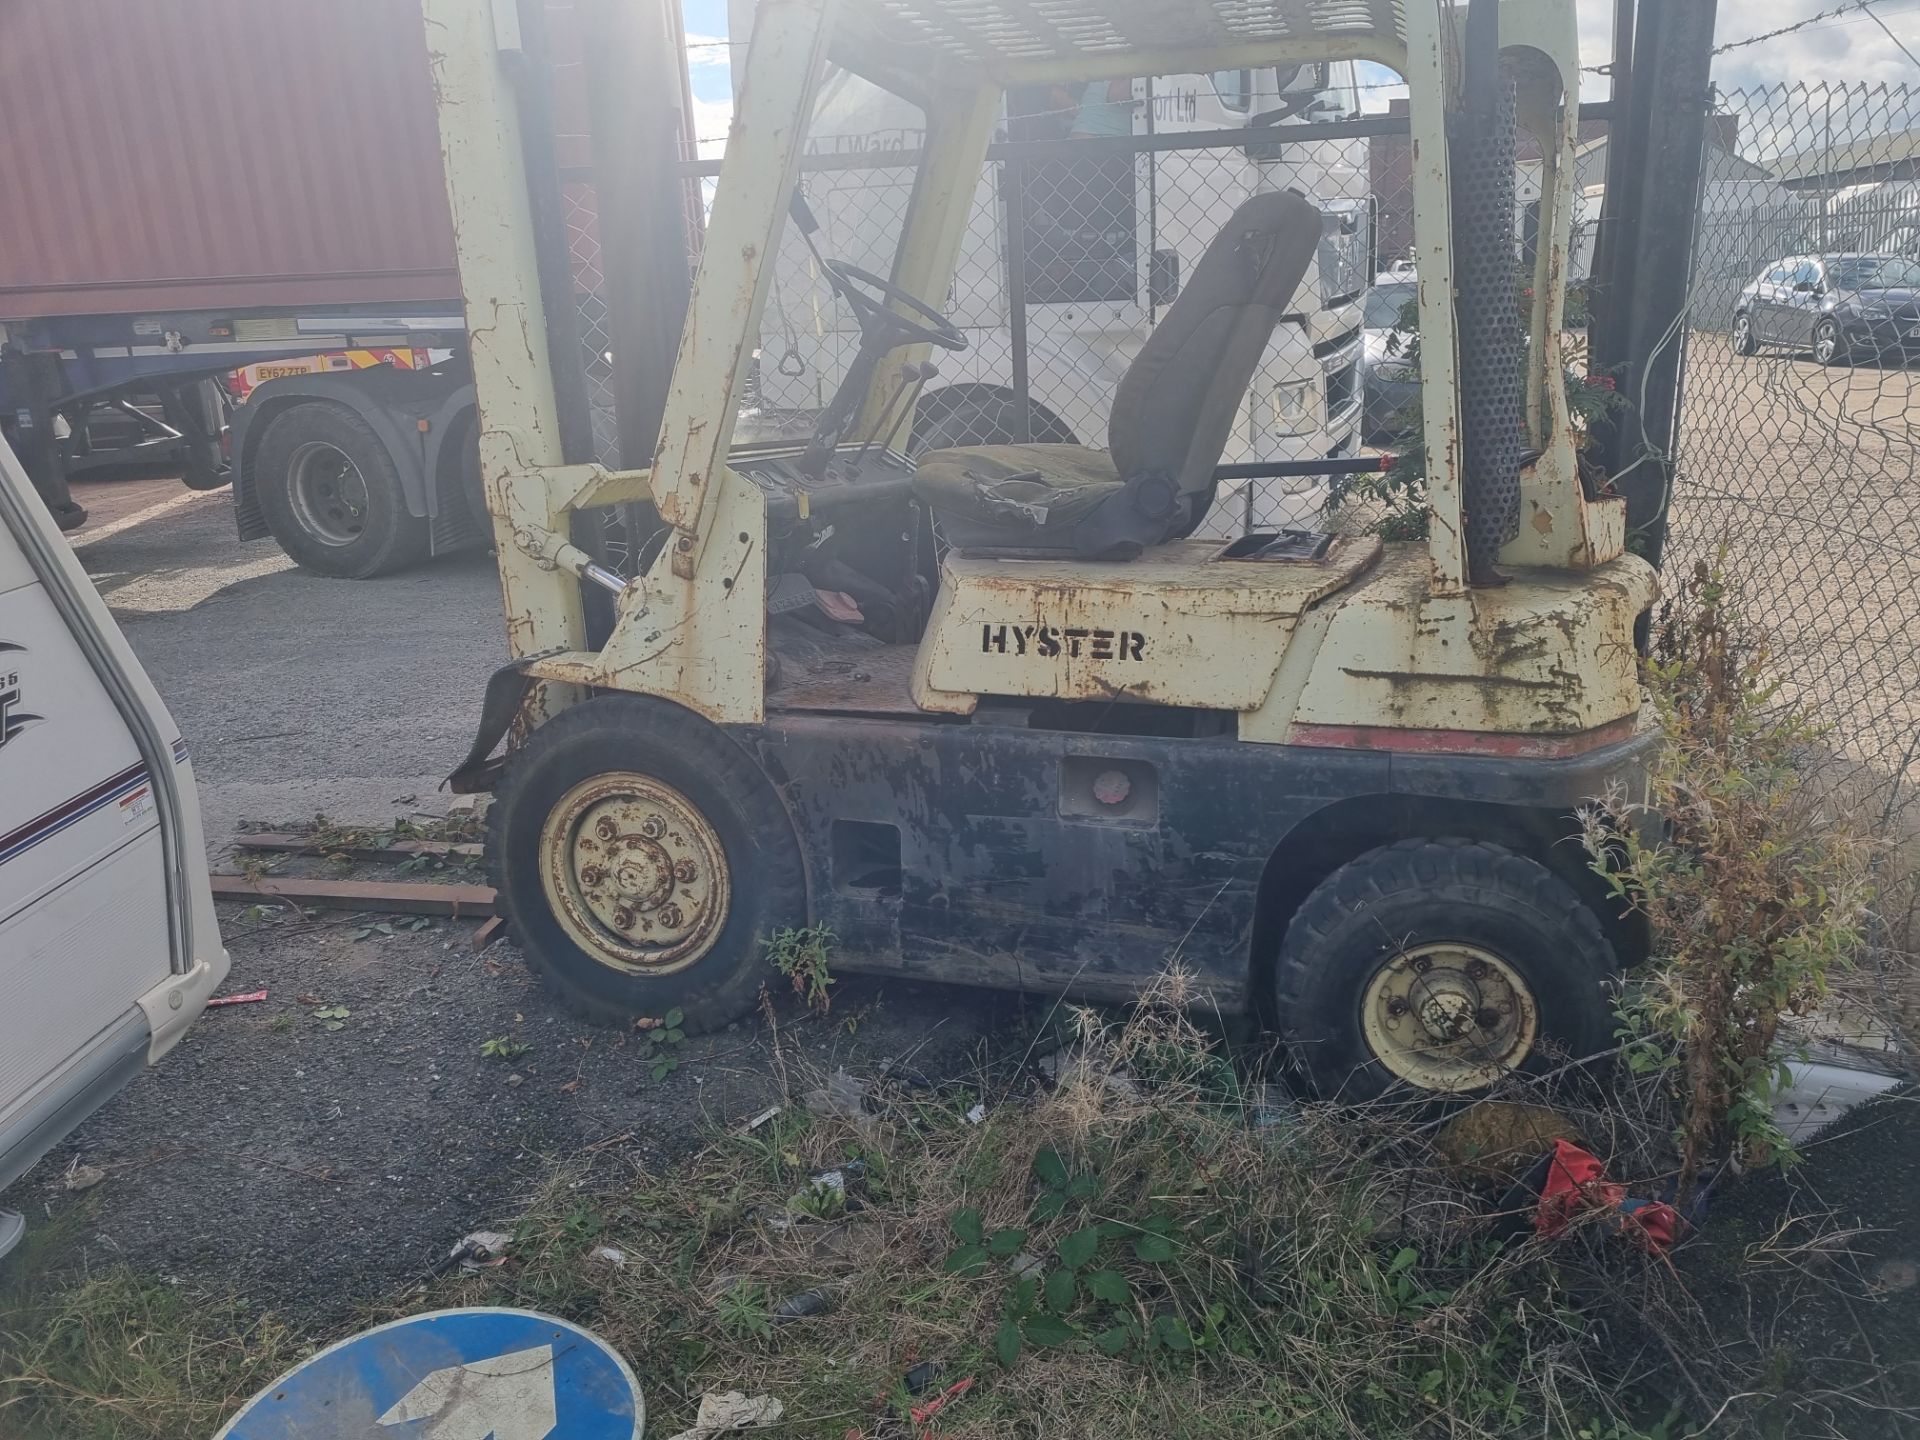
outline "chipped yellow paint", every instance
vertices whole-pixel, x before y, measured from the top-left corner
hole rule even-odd
[[[1635,619],[1653,603],[1657,588],[1652,568],[1635,556],[1624,556],[1594,570],[1520,570],[1509,585],[1448,594],[1434,590],[1429,572],[1412,548],[1395,546],[1370,574],[1326,604],[1331,614],[1296,703],[1275,687],[1275,703],[1241,719],[1241,739],[1284,742],[1295,724],[1491,734],[1569,735],[1594,730],[1639,713],[1641,693],[1632,638]]]
[[[491,5],[467,0],[423,0],[423,14],[441,134],[443,166],[456,236],[470,352],[478,403],[482,478],[494,529],[509,649],[515,657],[584,642],[584,613],[577,582],[552,559],[551,539],[566,532],[566,512],[538,472],[561,461],[557,417],[515,103],[499,55]],[[524,719],[536,721],[573,698],[568,692],[540,686]]]

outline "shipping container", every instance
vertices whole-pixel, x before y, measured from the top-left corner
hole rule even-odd
[[[0,10],[0,294],[0,320],[142,312],[458,301],[459,291],[421,12],[417,0],[13,0]]]

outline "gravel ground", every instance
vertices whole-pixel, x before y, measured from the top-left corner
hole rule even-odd
[[[1839,1433],[1851,1440],[1913,1440],[1920,1435],[1920,1095],[1910,1088],[1858,1110],[1808,1144],[1805,1163],[1784,1175],[1767,1175],[1714,1201],[1701,1243],[1680,1253],[1681,1270],[1729,1348],[1743,1361],[1760,1360],[1772,1380],[1799,1408],[1780,1407],[1774,1419],[1786,1435]]]
[[[1015,1027],[1034,1002],[939,986],[844,980],[828,1022],[783,1007],[778,1038],[762,1019],[684,1044],[680,1069],[657,1083],[628,1035],[575,1020],[550,1000],[507,941],[474,955],[467,922],[355,941],[353,917],[258,916],[228,905],[221,918],[234,965],[228,993],[268,989],[269,1002],[210,1011],[171,1057],[110,1102],[8,1197],[37,1220],[76,1204],[89,1209],[89,1250],[186,1283],[238,1293],[317,1327],[410,1281],[470,1230],[499,1227],[555,1168],[584,1161],[603,1173],[658,1167],[837,1063],[861,1073],[894,1058],[937,1081],[968,1073],[981,1043]],[[384,823],[398,813],[445,811],[436,784],[469,744],[485,677],[505,652],[491,559],[465,555],[375,582],[332,582],[297,572],[270,542],[236,543],[225,493],[196,497],[80,550],[191,745],[216,860],[241,820],[280,822],[323,812],[346,823]],[[513,1062],[481,1058],[482,1041],[507,1034],[533,1047]],[[74,1165],[99,1166],[108,1178],[80,1195],[66,1192],[62,1176]],[[312,1011],[335,1006],[351,1012],[335,1030]]]
[[[475,956],[468,922],[356,941],[351,920],[252,919],[230,906],[222,919],[235,964],[228,992],[268,989],[269,1002],[209,1011],[176,1053],[108,1104],[25,1183],[30,1217],[78,1203],[90,1207],[90,1249],[185,1283],[237,1293],[309,1325],[323,1326],[419,1277],[462,1236],[476,1229],[506,1229],[531,1192],[564,1166],[603,1177],[659,1168],[782,1097],[783,1081],[797,1094],[837,1064],[866,1075],[892,1059],[936,1081],[967,1074],[994,1029],[1012,1030],[1021,1001],[940,987],[846,981],[827,1021],[781,1006],[777,1033],[763,1019],[683,1043],[679,1069],[656,1083],[638,1044],[620,1031],[579,1022],[558,1007],[504,941]],[[103,1168],[108,1178],[77,1197],[63,1192],[63,1172],[77,1163]],[[507,1035],[531,1047],[513,1061],[481,1057],[483,1041]],[[344,1007],[350,1014],[332,1023],[313,1012]]]

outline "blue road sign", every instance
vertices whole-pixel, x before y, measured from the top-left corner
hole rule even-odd
[[[519,1310],[477,1308],[435,1311],[382,1325],[326,1348],[254,1397],[214,1440],[550,1440],[640,1440],[645,1413],[637,1381],[623,1358],[594,1334],[556,1318]]]

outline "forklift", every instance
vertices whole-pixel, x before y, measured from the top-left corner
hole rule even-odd
[[[1582,472],[1560,377],[1579,66],[1572,0],[1371,0],[1255,6],[1232,0],[1062,0],[996,7],[963,0],[761,0],[651,466],[634,470],[566,460],[546,306],[571,297],[542,282],[542,209],[530,186],[514,0],[425,0],[512,663],[494,676],[457,791],[491,791],[487,860],[528,963],[578,1012],[615,1022],[682,1011],[688,1030],[724,1025],[750,1009],[770,974],[768,939],[787,928],[829,928],[835,968],[1126,1003],[1177,964],[1193,1004],[1261,1017],[1321,1094],[1458,1096],[1610,1046],[1613,978],[1645,956],[1647,940],[1586,864],[1574,812],[1601,797],[1638,795],[1658,734],[1644,716],[1634,631],[1657,595],[1654,569],[1628,551],[1623,502]],[[1424,542],[1292,530],[1199,540],[1235,412],[1315,252],[1322,216],[1298,194],[1256,194],[1227,220],[1131,362],[1102,449],[1061,444],[913,445],[914,396],[966,337],[943,312],[963,229],[1008,90],[1344,60],[1389,66],[1410,89],[1422,424],[1431,525]],[[822,86],[878,86],[925,115],[924,141],[890,258],[835,256],[800,187]],[[856,358],[804,444],[732,446],[778,249],[790,224],[860,329]],[[632,506],[654,523],[627,576],[578,543],[578,516]],[[1523,261],[1514,202],[1515,135],[1524,129],[1544,156],[1537,240]],[[589,591],[612,613],[590,627]]]

